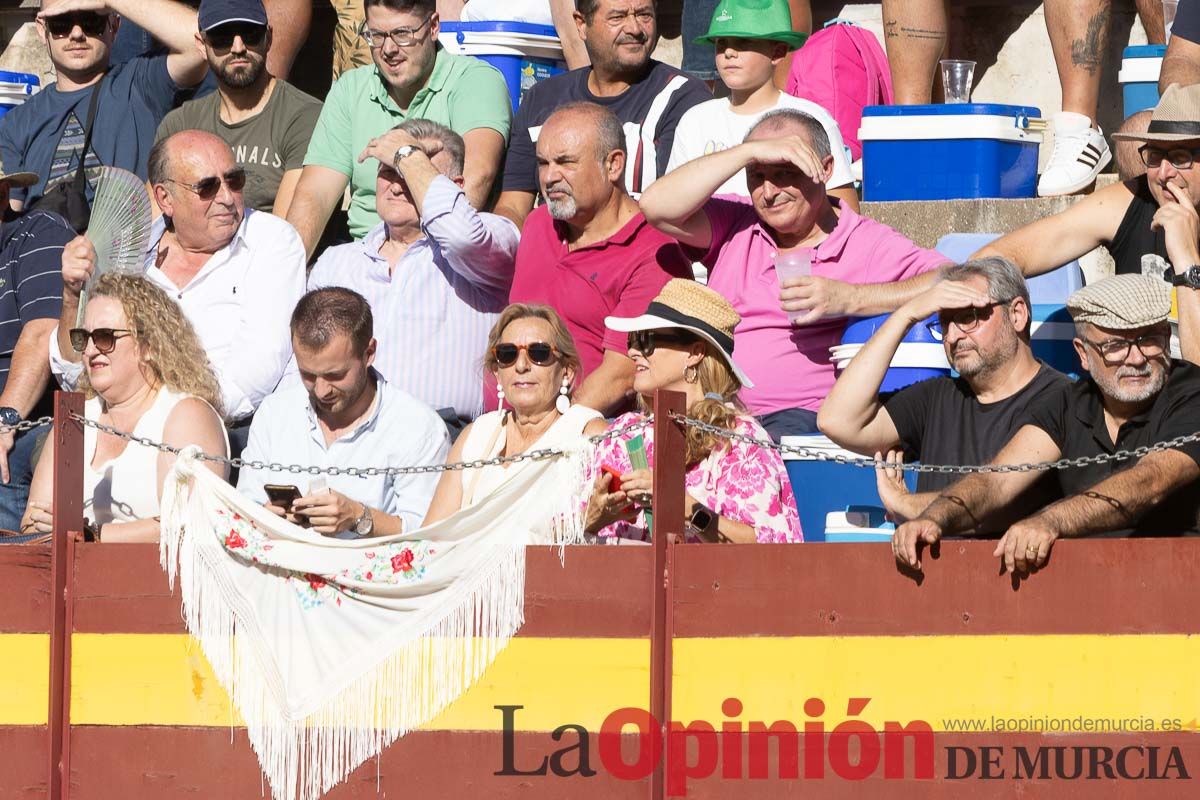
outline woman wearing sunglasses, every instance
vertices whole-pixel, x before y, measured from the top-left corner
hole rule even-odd
[[[734,330],[741,319],[726,299],[716,292],[690,280],[670,280],[641,317],[605,319],[608,328],[629,333],[629,356],[635,363],[634,387],[642,410],[622,416],[611,424],[616,429],[647,419],[654,390],[680,391],[687,396],[687,416],[732,432],[769,442],[770,436],[737,401],[737,391],[752,384],[732,359]],[[688,540],[716,542],[797,542],[803,539],[792,487],[778,452],[687,427],[685,514]],[[598,478],[588,510],[587,530],[616,542],[628,539],[645,541],[649,538],[643,510],[650,506],[653,495],[652,471],[633,468],[626,444],[637,435],[643,438],[647,458],[653,464],[653,427],[647,426],[601,442],[595,454],[603,471]],[[620,487],[613,491],[613,472],[619,472]]]
[[[86,395],[85,418],[180,448],[193,444],[212,455],[227,456],[228,442],[220,414],[220,390],[191,324],[165,292],[140,276],[106,273],[91,288],[82,328],[70,330],[71,345],[81,354],[84,370],[80,388]],[[104,542],[153,542],[159,539],[159,503],[163,481],[174,461],[173,455],[89,427],[84,427],[84,513],[89,522],[87,534]],[[28,505],[22,522],[22,534],[52,532],[53,441],[48,439],[34,473]],[[205,466],[225,478],[225,465],[204,461]]]
[[[570,403],[572,389],[578,382],[581,363],[572,337],[559,315],[548,305],[510,304],[500,315],[490,333],[483,366],[496,377],[501,409],[482,415],[464,429],[448,455],[448,463],[515,455],[534,449],[555,448],[577,441],[581,436],[602,433],[607,427],[597,411]],[[436,522],[479,500],[504,482],[520,464],[443,472],[424,524]],[[547,487],[546,492],[572,492],[574,487]]]

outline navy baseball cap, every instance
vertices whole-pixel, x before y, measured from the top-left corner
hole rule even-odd
[[[198,13],[198,26],[201,31],[207,31],[217,26],[233,22],[244,22],[266,26],[268,19],[261,0],[202,0]]]

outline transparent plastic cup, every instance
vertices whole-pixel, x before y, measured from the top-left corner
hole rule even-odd
[[[940,61],[946,103],[969,103],[973,78],[976,62],[971,60],[953,60],[949,59]]]
[[[774,257],[774,264],[777,274],[777,279],[782,289],[786,280],[811,275],[812,252],[808,249],[803,249],[782,253],[776,253]],[[805,312],[788,312],[789,321],[793,321]]]
[[[1165,43],[1169,44],[1174,21],[1176,16],[1178,4],[1178,0],[1162,0],[1164,29],[1165,31]]]

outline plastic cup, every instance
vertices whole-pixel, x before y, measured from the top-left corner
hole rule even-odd
[[[792,279],[811,275],[812,252],[808,248],[794,251],[774,254],[774,263],[780,288],[783,288],[785,281]],[[788,312],[789,321],[793,321],[804,313],[802,312]]]
[[[973,78],[976,62],[971,60],[954,60],[949,59],[940,61],[941,66],[945,99],[945,103],[969,103]]]
[[[1163,17],[1165,36],[1165,43],[1169,44],[1173,25],[1176,15],[1178,4],[1178,0],[1162,0]]]

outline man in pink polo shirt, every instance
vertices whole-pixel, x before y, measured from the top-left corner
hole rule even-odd
[[[652,225],[694,250],[710,271],[709,285],[728,298],[742,317],[736,331],[735,357],[755,384],[739,396],[773,437],[816,432],[816,412],[836,380],[828,348],[840,342],[848,317],[889,313],[928,285],[928,280],[908,280],[947,263],[945,256],[919,247],[889,227],[861,216],[827,196],[824,187],[833,163],[825,131],[816,120],[798,111],[786,110],[764,115],[740,145],[687,163],[652,184],[641,198],[641,209]],[[774,264],[776,253],[806,251],[812,258],[812,276],[786,280],[782,291]],[[745,168],[751,199],[711,196],[725,180]]]
[[[583,365],[583,381],[574,394],[575,401],[610,416],[624,408],[632,391],[634,365],[627,355],[626,335],[606,328],[605,316],[638,316],[672,277],[692,277],[690,262],[674,239],[650,227],[624,187],[625,148],[622,126],[612,112],[592,103],[572,103],[559,108],[543,125],[536,145],[539,187],[546,202],[527,216],[517,252],[510,302],[550,304],[560,313],[574,337]]]

